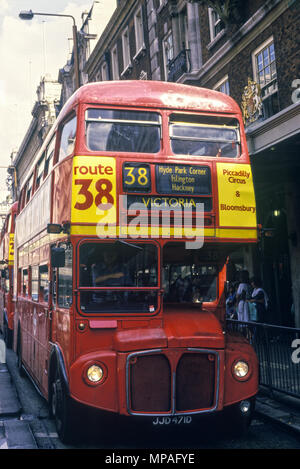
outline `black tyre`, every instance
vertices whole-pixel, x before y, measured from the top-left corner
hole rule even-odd
[[[51,392],[49,401],[50,407],[50,414],[54,417],[57,431],[60,439],[63,443],[70,443],[75,440],[76,432],[76,426],[75,417],[73,413],[73,404],[71,399],[68,395],[66,391],[66,387],[62,379],[59,369],[56,369],[55,373],[52,379],[51,384],[50,392]]]

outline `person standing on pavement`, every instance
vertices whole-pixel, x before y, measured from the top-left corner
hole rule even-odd
[[[249,272],[246,270],[242,270],[240,273],[240,282],[238,286],[236,294],[237,296],[237,302],[238,304],[241,297],[243,291],[245,291],[246,295],[246,299],[250,298],[251,296],[251,289],[249,277]]]
[[[262,287],[262,283],[260,279],[257,277],[253,277],[250,281],[253,288],[252,295],[251,299],[249,301],[250,303],[254,303],[256,307],[257,315],[257,322],[266,322],[267,317],[268,297],[266,293]]]

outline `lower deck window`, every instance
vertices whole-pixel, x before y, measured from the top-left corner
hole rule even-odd
[[[195,250],[186,250],[184,243],[177,245],[170,244],[165,249],[163,256],[165,260],[163,268],[163,279],[164,301],[170,303],[193,303],[212,302],[217,299],[217,290],[218,266],[201,260],[201,254]]]
[[[80,299],[80,309],[85,313],[153,313],[157,307],[158,270],[157,265],[157,247],[150,243],[129,243],[120,241],[107,243],[97,241],[81,243],[79,250],[79,277]]]

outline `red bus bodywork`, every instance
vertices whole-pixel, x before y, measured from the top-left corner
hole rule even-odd
[[[230,97],[211,90],[163,82],[121,81],[88,84],[79,89],[66,103],[27,176],[32,182],[31,190],[25,183],[21,191],[17,221],[17,253],[15,269],[15,348],[20,360],[49,402],[56,417],[61,438],[66,440],[71,428],[71,414],[68,410],[70,399],[112,413],[134,418],[145,417],[159,419],[195,416],[232,407],[236,414],[238,403],[255,398],[258,387],[257,358],[251,346],[243,337],[225,332],[225,303],[226,261],[231,250],[257,241],[254,195],[246,141],[240,109]],[[117,236],[100,240],[97,230],[101,224],[95,203],[94,213],[87,212],[97,194],[110,188],[115,202],[120,193],[144,202],[141,214],[147,217],[147,206],[158,204],[183,205],[188,196],[158,193],[159,173],[158,166],[166,173],[176,169],[209,175],[211,191],[207,196],[211,204],[204,215],[204,246],[197,253],[197,263],[190,250],[191,262],[187,267],[182,244],[187,240],[172,234],[168,237],[145,237],[136,241],[127,237],[125,241],[150,252],[149,244],[157,257],[155,285],[131,288],[132,295],[150,291],[155,301],[145,312],[129,311],[124,313],[109,311],[88,313],[82,302],[85,294],[101,296],[106,288],[94,290],[81,284],[81,255],[84,245],[94,247],[100,243],[113,243],[120,238],[120,225],[126,228],[132,219],[129,214],[124,222],[120,222],[125,212],[120,204],[106,209],[109,214],[108,224]],[[155,154],[90,150],[86,142],[86,118],[88,109],[105,109],[156,112],[160,117],[160,149]],[[190,115],[202,114],[208,123],[212,117],[226,123],[230,118],[239,124],[241,150],[236,158],[178,155],[172,151],[169,132],[170,119],[184,119]],[[166,269],[187,270],[198,264],[203,266],[203,272],[215,271],[215,296],[209,301],[201,301],[201,305],[174,303],[164,298],[163,285]],[[75,144],[70,154],[58,162],[64,127],[75,115],[77,119]],[[143,171],[135,175],[151,177],[151,189],[143,194],[124,190],[124,174],[132,175],[126,179],[131,182],[139,163]],[[37,184],[38,165],[55,135],[56,140],[53,169],[43,173],[43,182]],[[52,257],[53,247],[62,247],[68,255],[72,271],[72,290],[65,282],[70,268]],[[101,378],[93,383],[87,376],[87,370],[94,365],[101,369]],[[248,370],[245,376],[239,377],[233,372],[236,362],[247,362]],[[226,204],[226,198],[233,187],[240,205]],[[126,287],[114,287],[114,292],[124,299]],[[58,395],[63,401],[64,412],[56,408]],[[34,225],[33,221],[39,210],[44,212]],[[190,204],[199,199],[189,197]]]
[[[13,289],[14,250],[14,242],[15,220],[18,204],[16,201],[11,207],[2,228],[0,246],[1,265],[0,292],[0,327],[4,335],[5,342],[8,347],[12,347],[12,342],[14,318]]]

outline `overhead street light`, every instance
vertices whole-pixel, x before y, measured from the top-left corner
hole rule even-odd
[[[77,32],[77,28],[76,24],[75,19],[72,15],[61,14],[34,12],[31,10],[27,11],[24,10],[19,13],[19,17],[24,20],[29,20],[33,19],[34,16],[44,16],[63,17],[67,17],[72,19],[73,21],[73,42],[74,58],[75,80],[75,86],[77,90],[80,86],[79,75],[79,62],[78,51]]]

